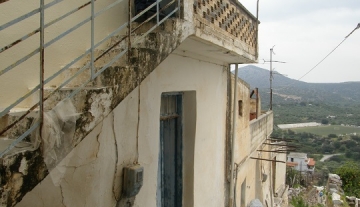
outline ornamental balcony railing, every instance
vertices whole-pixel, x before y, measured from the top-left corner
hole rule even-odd
[[[242,42],[242,48],[246,49],[247,52],[255,56],[257,60],[258,35],[258,19],[254,16],[241,4],[236,0],[194,0],[193,8],[194,14],[195,19],[200,22],[207,25],[211,26],[212,28],[221,32],[227,36],[233,38],[238,41]]]

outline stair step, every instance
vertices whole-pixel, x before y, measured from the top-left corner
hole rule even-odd
[[[25,142],[31,140],[30,134],[18,147],[12,149],[16,152],[22,150],[20,153],[13,153],[5,158],[3,163],[4,171],[1,175],[0,179],[5,181],[6,190],[12,190],[11,186],[15,185],[13,179],[9,179],[17,172],[11,171],[14,167],[19,168],[22,164],[22,160],[26,158],[27,170],[33,174],[23,175],[28,177],[24,178],[24,185],[14,190],[17,193],[21,192],[17,198],[21,198],[39,183],[43,178],[47,176],[49,169],[53,169],[69,152],[73,147],[78,145],[94,128],[100,122],[128,95],[138,86],[139,81],[143,80],[180,44],[174,35],[169,35],[153,31],[151,35],[141,39],[137,44],[132,46],[131,53],[130,62],[128,62],[126,54],[100,75],[77,94],[71,100],[76,109],[76,113],[82,113],[77,117],[75,126],[76,130],[71,140],[72,143],[70,148],[66,148],[65,143],[61,145],[65,150],[59,150],[63,148],[55,149],[56,160],[51,161],[50,165],[45,164],[43,157],[44,150],[41,146],[35,150],[23,150],[27,147],[31,147],[30,143]],[[83,75],[77,77],[64,88],[53,94],[44,104],[44,112],[53,109],[56,104],[62,101],[80,85],[88,80],[90,70],[85,70]],[[97,70],[109,60],[118,54],[124,48],[121,44],[112,51],[107,54],[95,64]],[[48,86],[57,86],[63,82],[66,77],[71,77],[81,68],[71,68],[55,80],[45,85]],[[7,148],[11,142],[12,135],[6,135],[7,138],[0,139],[1,149]],[[39,93],[34,93],[30,103],[28,101],[24,106],[30,106],[39,101]],[[13,116],[9,114],[8,118],[18,116],[27,110],[14,110]],[[55,90],[55,87],[46,87],[44,93],[45,98],[50,93]],[[8,199],[6,204],[13,207],[18,201]],[[33,121],[32,117],[24,120],[27,130],[31,125],[26,120]],[[116,41],[120,38],[114,38],[110,41]],[[137,38],[138,33],[130,38]],[[20,130],[14,129],[18,132],[26,128],[24,127]],[[171,25],[177,26],[171,21]],[[174,34],[171,30],[169,34]]]
[[[32,144],[28,142],[23,141],[21,142],[20,142],[12,149],[7,153],[7,155],[12,154],[14,154],[21,151],[32,149]],[[6,137],[0,137],[0,153],[1,153],[7,149],[14,141],[14,139],[10,139]]]
[[[10,116],[19,117],[25,114],[30,108],[18,107],[11,109],[9,113],[7,114]],[[28,117],[36,118],[38,115],[38,109],[34,109],[34,110],[30,112],[27,116]]]
[[[31,126],[33,122],[38,116],[38,109],[35,109],[32,111],[23,119],[16,124],[4,134],[3,135],[10,139],[14,139],[18,137],[31,127]],[[26,113],[30,108],[14,108],[10,110],[10,111],[7,115],[0,118],[0,131],[4,129],[4,128],[13,123]]]

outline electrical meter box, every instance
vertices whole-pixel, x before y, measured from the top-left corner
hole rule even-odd
[[[144,169],[142,166],[138,165],[133,165],[135,166],[125,167],[124,170],[123,191],[123,195],[128,198],[132,197],[138,194],[143,184],[143,177]]]

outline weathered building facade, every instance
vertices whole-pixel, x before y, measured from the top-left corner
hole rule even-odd
[[[235,78],[230,71],[230,64],[254,63],[257,58],[257,34],[258,20],[236,1],[176,1],[158,3],[168,17],[154,15],[151,20],[141,23],[133,23],[140,14],[133,17],[131,1],[112,0],[94,1],[51,1],[47,2],[32,0],[26,3],[15,0],[0,3],[0,31],[2,36],[0,54],[1,67],[0,76],[0,137],[1,156],[0,161],[0,206],[215,206],[229,206],[230,202],[243,207],[256,197],[266,206],[275,206],[286,190],[285,179],[285,155],[273,152],[274,145],[269,138],[273,124],[272,112],[261,113],[260,100],[252,100],[249,85]],[[130,172],[137,169],[132,192]]]
[[[315,162],[314,158],[308,158],[307,154],[305,153],[300,153],[290,152],[287,156],[287,166],[292,168],[302,173],[314,173],[315,167]]]

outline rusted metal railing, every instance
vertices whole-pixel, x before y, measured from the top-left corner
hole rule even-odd
[[[13,109],[23,102],[35,93],[39,93],[39,98],[38,102],[28,107],[27,111],[17,119],[0,130],[0,136],[5,134],[9,130],[15,126],[22,120],[26,118],[33,110],[39,110],[38,119],[33,123],[31,127],[18,137],[2,152],[0,152],[0,157],[2,157],[12,149],[20,142],[35,130],[41,130],[43,120],[44,104],[46,100],[73,80],[79,75],[89,69],[91,74],[89,79],[79,84],[80,86],[75,89],[67,98],[71,98],[84,88],[88,83],[92,81],[116,61],[127,53],[132,45],[141,40],[147,35],[154,30],[167,19],[174,15],[176,12],[180,13],[180,0],[175,0],[171,1],[160,9],[160,3],[163,0],[158,0],[149,6],[145,10],[134,16],[131,15],[131,5],[129,8],[129,20],[117,28],[101,40],[95,43],[95,19],[107,11],[126,0],[117,0],[104,7],[99,11],[95,13],[95,2],[100,0],[91,0],[80,6],[73,9],[45,24],[45,11],[50,8],[55,6],[64,0],[54,0],[49,3],[45,4],[44,0],[40,0],[39,8],[33,10],[10,21],[0,26],[0,31],[6,32],[6,29],[40,13],[39,27],[36,29],[11,42],[0,48],[0,54],[27,40],[34,35],[40,33],[40,42],[39,47],[2,69],[0,67],[0,82],[3,75],[20,65],[35,55],[40,54],[40,63],[39,70],[40,72],[39,83],[26,93],[0,111],[0,119],[5,116]],[[80,56],[76,57],[63,67],[45,79],[44,74],[46,69],[44,66],[46,48],[47,48],[84,25],[90,22],[91,32],[91,44],[90,48],[84,51]],[[80,11],[90,6],[91,14],[83,20],[45,43],[45,34],[47,28]],[[89,60],[79,70],[66,80],[64,80],[45,97],[44,94],[44,86],[72,67],[76,63],[87,56],[90,55]],[[103,65],[99,70],[95,71],[95,63],[103,56],[111,51],[117,46],[128,39],[128,44],[117,54],[110,60]],[[130,28],[130,32],[114,44],[109,46],[106,50],[97,57],[95,57],[95,51],[104,43],[121,32],[126,28]],[[131,35],[139,28],[147,22],[155,20],[157,22],[142,35],[131,42]],[[131,27],[131,24],[151,9],[156,8],[156,13],[134,28]],[[159,14],[173,4],[174,9],[161,19]],[[128,0],[130,6],[132,0]]]

